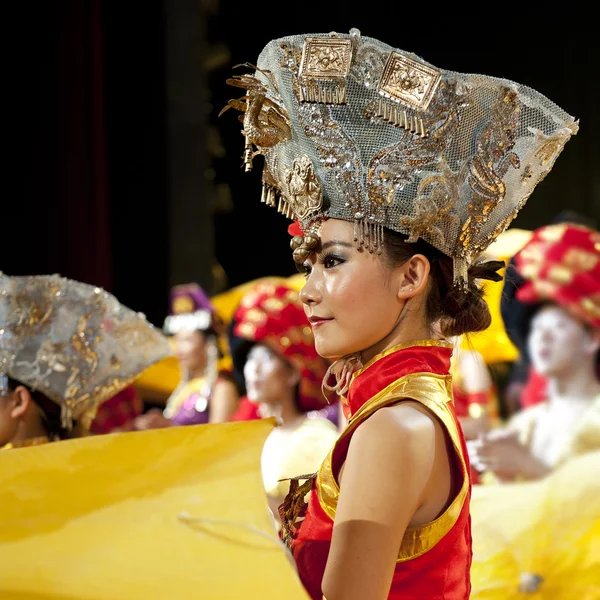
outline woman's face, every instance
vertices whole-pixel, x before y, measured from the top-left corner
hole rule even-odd
[[[175,354],[182,368],[191,372],[198,371],[204,369],[206,361],[206,342],[204,334],[197,330],[183,330],[178,331],[175,335]]]
[[[290,388],[294,388],[298,382],[298,377],[294,369],[283,357],[266,345],[258,343],[254,345],[248,354],[244,368],[244,375],[247,396],[250,401],[259,404],[280,404],[284,396],[289,394]]]
[[[300,294],[308,318],[312,327],[317,351],[321,356],[332,359],[369,349],[390,334],[396,326],[405,303],[398,295],[400,282],[397,270],[390,269],[376,252],[371,253],[367,250],[357,251],[352,222],[329,218],[323,222],[320,230],[321,246],[305,261],[306,283]]]
[[[590,356],[594,356],[597,351],[597,344],[588,329],[578,320],[563,309],[557,306],[546,306],[538,311],[532,319],[528,340],[529,352],[533,366],[541,375],[549,377],[558,377],[571,371],[584,362],[589,361]]]

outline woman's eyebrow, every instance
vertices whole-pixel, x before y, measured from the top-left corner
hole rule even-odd
[[[321,245],[321,251],[324,251],[334,246],[340,246],[344,247],[351,248],[355,245],[352,244],[341,240],[334,240],[336,239],[328,241]]]

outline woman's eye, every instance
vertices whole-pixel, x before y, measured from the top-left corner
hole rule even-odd
[[[323,261],[323,265],[327,268],[331,268],[336,266],[342,263],[344,261],[343,260],[335,256],[326,256]]]
[[[311,270],[311,266],[308,264],[307,263],[300,265],[298,268],[299,271],[306,277],[310,274]]]

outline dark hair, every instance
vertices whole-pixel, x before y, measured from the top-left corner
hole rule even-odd
[[[499,281],[503,278],[496,272],[505,265],[502,261],[491,261],[472,265],[468,271],[468,286],[466,290],[454,285],[454,271],[452,259],[421,239],[412,244],[407,243],[404,235],[386,229],[383,241],[383,258],[392,268],[404,263],[416,254],[423,254],[430,262],[430,282],[426,308],[426,316],[430,324],[439,321],[441,326],[441,331],[444,336],[457,336],[465,333],[483,331],[491,325],[491,315],[481,288],[476,284],[476,280],[485,279]]]
[[[61,407],[46,396],[41,392],[36,390],[32,390],[29,386],[9,377],[8,378],[8,390],[13,391],[19,386],[26,387],[35,403],[39,408],[42,414],[42,424],[46,431],[47,435],[50,440],[65,439],[69,438],[70,434],[66,429],[62,427],[61,418]]]

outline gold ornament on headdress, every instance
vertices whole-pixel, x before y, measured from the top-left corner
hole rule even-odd
[[[90,425],[100,404],[131,383],[144,369],[172,353],[168,340],[139,313],[121,305],[112,295],[99,288],[57,276],[36,276],[10,277],[0,273],[0,381],[4,375],[18,381],[34,390],[38,390],[61,407],[62,426],[69,429],[75,419],[85,429]]]

